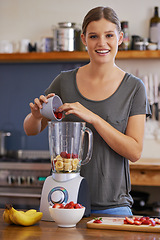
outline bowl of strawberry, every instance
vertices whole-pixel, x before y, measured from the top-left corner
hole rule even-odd
[[[75,203],[72,201],[68,203],[64,205],[65,204],[54,204],[54,205],[49,207],[49,210],[51,218],[56,222],[59,227],[75,227],[77,223],[81,220],[83,216],[85,211],[85,207],[78,203]]]

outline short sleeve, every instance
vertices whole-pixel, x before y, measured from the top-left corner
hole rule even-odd
[[[61,76],[61,74],[59,74],[52,82],[49,87],[45,90],[45,95],[49,94],[50,93],[54,93],[60,96],[60,88],[61,80],[60,82]]]
[[[130,116],[142,114],[146,114],[146,117],[151,116],[151,112],[149,103],[148,101],[145,87],[142,81],[141,80],[136,84],[138,84],[137,89],[137,90],[134,95],[133,98],[132,105],[130,113]]]

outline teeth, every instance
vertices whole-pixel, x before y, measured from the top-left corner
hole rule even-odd
[[[108,50],[98,50],[95,52],[100,53],[108,53],[110,51]]]

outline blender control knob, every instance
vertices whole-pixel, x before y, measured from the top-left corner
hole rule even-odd
[[[61,191],[57,191],[59,190],[55,191],[54,191],[51,196],[51,199],[53,203],[63,203],[63,202],[65,198],[64,193]]]

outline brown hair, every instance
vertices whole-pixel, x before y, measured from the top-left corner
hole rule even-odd
[[[98,7],[91,9],[87,14],[84,19],[82,25],[82,32],[85,36],[86,32],[86,30],[89,23],[93,21],[97,21],[103,18],[104,18],[109,21],[115,24],[119,33],[121,32],[121,24],[117,15],[113,9],[108,7]]]

